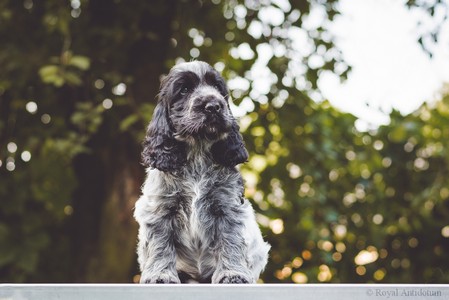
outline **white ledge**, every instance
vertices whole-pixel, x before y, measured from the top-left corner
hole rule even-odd
[[[57,299],[70,300],[74,299],[93,300],[144,300],[155,299],[159,300],[170,299],[194,300],[213,299],[250,300],[263,300],[267,299],[284,300],[373,300],[381,299],[402,300],[426,299],[443,300],[449,300],[449,284],[305,284],[301,285],[289,284],[223,285],[200,284],[166,285],[107,284],[0,284],[0,300],[50,300]]]

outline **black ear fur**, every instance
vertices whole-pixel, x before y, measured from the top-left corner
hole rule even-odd
[[[212,145],[211,152],[213,157],[216,162],[224,166],[233,167],[248,160],[248,153],[245,147],[243,139],[239,131],[239,127],[236,121],[234,119],[231,130],[228,135],[226,139],[221,140]]]
[[[158,170],[166,172],[172,172],[181,168],[186,162],[186,147],[185,143],[178,141],[173,137],[173,133],[168,117],[168,109],[163,101],[160,100],[154,111],[153,116],[148,128],[146,136],[143,143],[142,159],[144,166],[158,169]]]

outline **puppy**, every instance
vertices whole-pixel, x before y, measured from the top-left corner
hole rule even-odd
[[[176,65],[162,81],[158,101],[143,144],[143,161],[147,169],[147,177],[140,197],[136,204],[134,216],[139,224],[138,245],[138,260],[141,271],[141,283],[180,283],[192,279],[198,282],[219,283],[255,283],[266,264],[270,247],[263,239],[250,204],[244,197],[243,179],[235,166],[248,160],[248,155],[239,131],[239,127],[231,113],[228,102],[228,92],[225,82],[218,72],[205,62],[195,61]]]

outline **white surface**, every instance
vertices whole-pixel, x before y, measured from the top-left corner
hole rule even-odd
[[[365,284],[307,284],[303,285],[283,284],[235,285],[147,285],[125,284],[0,284],[0,300],[7,300],[43,299],[47,300],[58,299],[70,300],[75,299],[92,299],[99,300],[106,299],[110,300],[119,299],[130,300],[147,299],[181,299],[185,300],[192,299],[198,300],[207,299],[256,300],[272,299],[281,300],[306,300],[311,299],[328,300],[353,299],[357,300],[392,299],[405,299],[409,300],[420,299],[426,299],[445,300],[449,299],[449,285],[427,285],[421,284],[405,285]]]

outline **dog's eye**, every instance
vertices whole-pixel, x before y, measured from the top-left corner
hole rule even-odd
[[[185,86],[181,88],[180,94],[183,96],[187,95],[190,91],[190,88],[186,86]]]
[[[220,84],[217,84],[213,85],[213,88],[217,90],[218,92],[224,96],[226,94],[225,90],[223,90],[222,86],[218,85]]]
[[[165,150],[169,150],[168,151],[172,150],[175,145],[174,141],[170,140],[166,140],[163,146]]]

